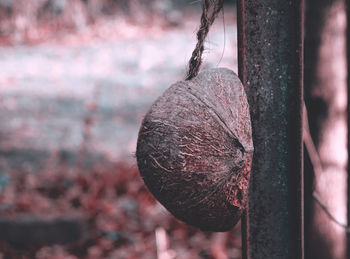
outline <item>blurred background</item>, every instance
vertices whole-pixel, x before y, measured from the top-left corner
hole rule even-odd
[[[138,131],[142,119],[152,103],[167,87],[179,80],[184,80],[188,61],[195,46],[195,33],[199,26],[201,10],[200,1],[187,0],[0,0],[0,258],[157,258],[161,259],[182,258],[241,258],[240,225],[228,233],[205,233],[179,222],[160,205],[146,189],[138,172],[134,155]],[[207,38],[203,68],[223,66],[237,71],[236,14],[234,1],[225,1],[230,3],[218,17]]]

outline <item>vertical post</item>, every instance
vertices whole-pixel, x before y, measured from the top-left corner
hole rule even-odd
[[[245,29],[245,14],[244,16],[245,5],[244,7],[245,0],[237,0],[237,23],[238,29],[237,27],[238,35],[238,74],[244,86],[246,86],[246,79],[247,75],[246,70],[246,59],[245,50],[246,46]],[[242,259],[248,259],[249,244],[248,239],[248,207],[242,215],[241,221],[242,245]]]
[[[303,156],[302,133],[303,73],[303,0],[290,1],[268,0],[238,0],[238,15],[239,75],[246,88],[250,108],[253,131],[254,153],[249,192],[249,205],[243,223],[243,249],[248,249],[243,255],[245,259],[263,258],[276,259],[286,258],[295,259],[304,259],[303,193]]]
[[[350,106],[349,102],[350,98],[350,0],[346,0],[345,2],[346,14],[346,21],[347,25],[346,30],[346,38],[347,68],[347,149],[348,153],[347,170],[348,181],[347,182],[347,223],[349,227],[350,219],[350,147],[350,112]],[[350,232],[347,232],[347,252],[347,258],[350,259]]]

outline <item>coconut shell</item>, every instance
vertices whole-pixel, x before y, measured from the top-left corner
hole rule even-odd
[[[143,120],[139,133],[136,153],[138,166],[142,177],[146,185],[159,202],[177,218],[204,231],[226,231],[232,228],[239,220],[242,212],[246,206],[250,170],[253,153],[253,147],[248,103],[244,89],[237,75],[229,69],[221,68],[202,70],[198,76],[190,80],[177,82],[165,91],[153,104]]]

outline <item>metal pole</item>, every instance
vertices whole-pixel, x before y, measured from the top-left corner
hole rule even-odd
[[[348,153],[347,174],[348,178],[347,185],[347,200],[348,198],[347,207],[347,223],[349,227],[350,219],[350,148],[349,150],[350,144],[350,132],[349,134],[350,128],[350,107],[349,103],[350,97],[350,0],[346,0],[345,2],[346,14],[347,23],[346,34],[346,42],[347,64],[347,149]],[[347,232],[346,240],[347,242],[347,258],[350,259],[350,232]]]
[[[249,205],[246,216],[243,220],[243,251],[243,258],[248,259],[260,258],[279,259],[283,258],[298,259],[304,259],[303,196],[303,157],[302,134],[303,72],[303,0],[290,1],[268,0],[238,0],[238,37],[239,59],[239,75],[246,88],[250,108],[253,130],[254,153],[249,192]]]

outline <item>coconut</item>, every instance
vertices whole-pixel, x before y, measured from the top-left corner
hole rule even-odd
[[[230,70],[225,68],[206,69],[190,80],[177,82],[168,88],[154,103],[144,118],[139,132],[136,155],[139,171],[147,187],[160,203],[177,218],[204,231],[226,231],[232,228],[239,220],[242,212],[246,206],[250,171],[253,153],[253,148],[249,108],[244,88],[236,74]]]

